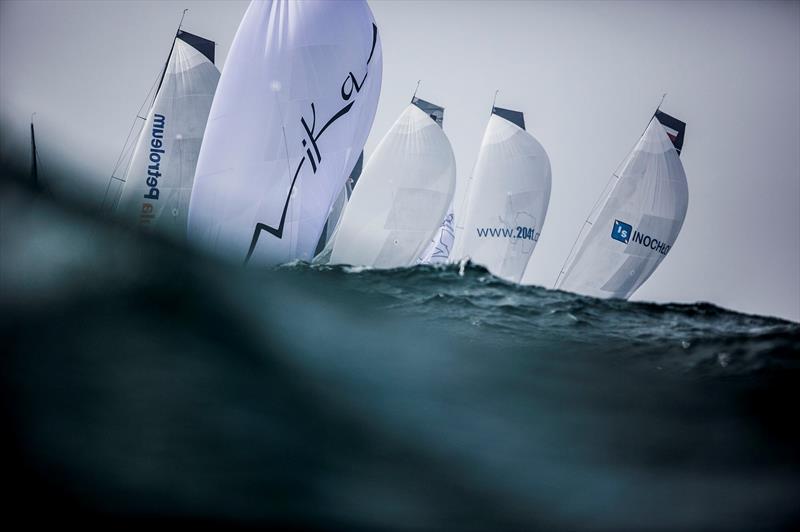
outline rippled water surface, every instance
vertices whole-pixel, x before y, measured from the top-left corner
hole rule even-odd
[[[707,304],[683,305],[602,301],[549,290],[508,284],[473,266],[383,271],[295,264],[264,272],[220,263],[46,199],[36,199],[7,181],[2,187],[0,326],[4,347],[2,382],[15,506],[33,523],[57,515],[102,528],[132,519],[227,528],[250,525],[356,529],[739,530],[790,528],[797,523],[800,494],[800,437],[796,416],[800,368],[800,325],[779,319],[739,314]]]

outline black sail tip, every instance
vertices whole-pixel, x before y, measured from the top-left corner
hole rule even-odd
[[[190,33],[183,30],[178,30],[176,37],[194,48],[208,59],[211,63],[215,62],[215,42]]]
[[[677,152],[679,155],[681,152],[685,135],[686,123],[678,119],[659,110],[657,110],[654,116],[665,129]]]
[[[492,113],[503,118],[516,125],[522,129],[525,130],[524,116],[522,112],[516,111],[511,110],[498,107],[492,107]]]
[[[411,103],[430,116],[431,119],[441,127],[443,127],[443,120],[444,108],[414,96]]]

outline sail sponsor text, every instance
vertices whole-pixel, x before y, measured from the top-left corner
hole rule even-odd
[[[150,163],[147,168],[147,175],[145,179],[147,192],[143,196],[145,200],[150,200],[143,202],[139,220],[141,225],[149,224],[155,216],[155,210],[152,202],[159,200],[160,191],[158,187],[160,178],[162,177],[160,170],[162,157],[165,155],[164,132],[166,128],[166,119],[164,115],[160,114],[154,114],[150,142],[150,150],[148,158]]]
[[[612,239],[627,245],[635,243],[664,255],[668,253],[673,245],[641,232],[637,230],[633,230],[632,226],[626,222],[615,219],[611,234]]]
[[[505,238],[515,240],[529,240],[537,242],[541,232],[536,232],[535,228],[531,227],[516,226],[516,227],[505,226],[501,227],[480,227],[476,228],[478,238]]]

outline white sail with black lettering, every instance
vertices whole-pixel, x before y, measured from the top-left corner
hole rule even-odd
[[[129,164],[115,208],[116,213],[125,221],[181,239],[185,237],[190,196],[200,147],[213,97],[220,75],[214,63],[214,43],[179,29],[144,125]]]
[[[439,227],[452,200],[456,176],[454,155],[450,144],[441,127],[443,109],[415,97],[379,144],[366,166],[345,212],[334,242],[330,262],[337,264],[363,265],[380,268],[400,267],[413,265]]]
[[[364,0],[341,2],[276,0],[251,2],[234,38],[213,103],[200,156],[190,208],[188,235],[192,243],[227,258],[259,265],[275,265],[295,260],[311,261],[331,207],[362,151],[374,118],[381,86],[382,58],[378,29],[368,6]]]
[[[520,282],[541,233],[549,202],[551,187],[551,169],[549,159],[543,147],[525,128],[524,118],[521,112],[494,107],[485,132],[474,171],[468,184],[464,206],[457,215],[456,241],[451,260],[456,261],[466,258],[489,269],[493,274],[514,282]]]
[[[568,260],[557,281],[556,288],[596,297],[626,299],[647,280],[673,246],[682,226],[688,206],[688,188],[686,176],[679,155],[683,144],[685,123],[657,110],[639,141],[613,177],[596,208],[590,215]]]

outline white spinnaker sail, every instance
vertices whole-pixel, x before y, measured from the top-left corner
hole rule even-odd
[[[413,265],[439,227],[452,200],[456,176],[454,155],[449,141],[437,121],[436,116],[423,110],[420,105],[428,103],[418,100],[407,107],[377,147],[367,164],[349,202],[336,236],[330,262],[337,264],[363,265],[380,268],[403,267]]]
[[[549,202],[551,186],[551,169],[549,159],[543,147],[525,128],[522,113],[494,107],[485,132],[475,168],[467,190],[464,209],[458,213],[455,248],[450,260],[457,261],[466,258],[489,269],[493,274],[514,282],[520,282],[541,232]]]
[[[130,223],[181,239],[185,238],[189,203],[199,151],[213,97],[220,75],[214,63],[214,43],[183,31],[178,31],[159,87],[137,142],[116,207],[117,215]]]
[[[688,187],[685,173],[678,154],[683,142],[685,124],[658,110],[635,147],[614,175],[606,193],[587,221],[576,245],[556,284],[556,288],[596,297],[627,299],[651,275],[673,246],[682,226],[688,206]]]
[[[382,56],[377,27],[366,1],[252,1],[238,28],[215,96],[200,155],[190,208],[188,234],[191,242],[223,257],[259,265],[275,265],[295,260],[311,260],[332,205],[360,155],[374,118],[381,86]]]

